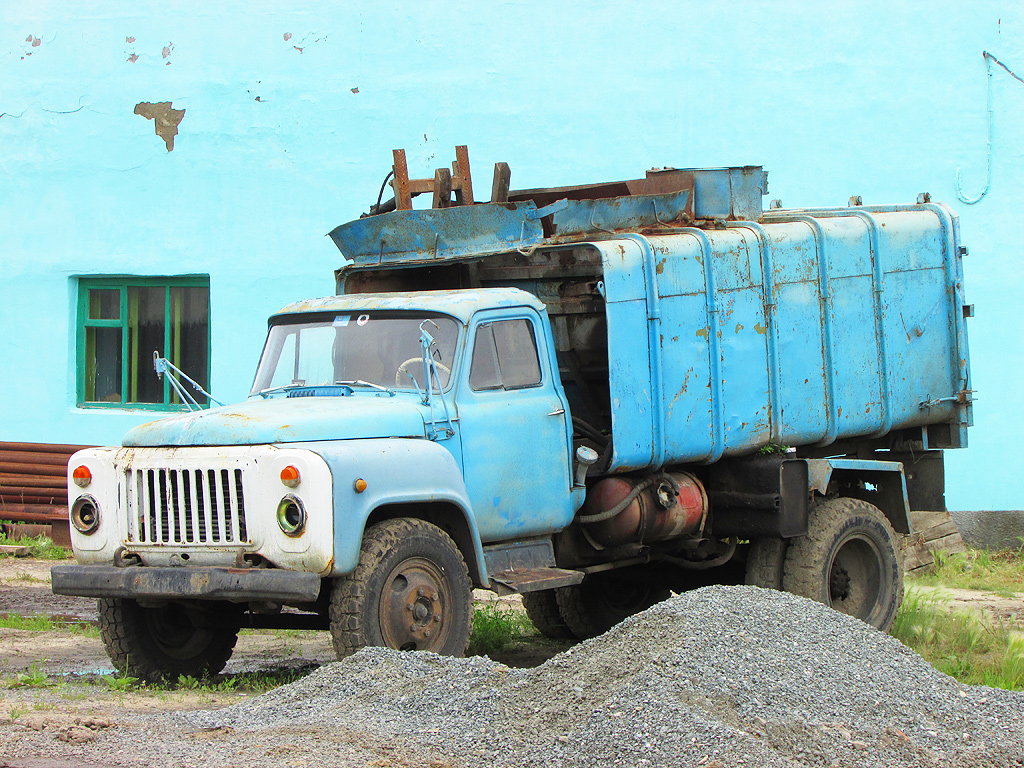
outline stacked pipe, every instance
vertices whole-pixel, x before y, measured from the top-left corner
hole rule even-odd
[[[66,517],[67,498],[67,472],[68,460],[73,453],[85,446],[35,443],[8,443],[0,443],[0,518],[25,522],[49,522]]]

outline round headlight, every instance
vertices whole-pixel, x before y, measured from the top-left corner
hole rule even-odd
[[[282,531],[288,536],[295,537],[301,535],[306,523],[306,513],[301,500],[290,494],[281,499],[277,509],[277,522]]]
[[[88,535],[94,533],[99,526],[100,518],[98,502],[91,495],[82,495],[75,500],[70,512],[70,519],[75,528],[81,533]]]

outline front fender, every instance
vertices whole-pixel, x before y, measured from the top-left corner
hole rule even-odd
[[[481,542],[475,518],[472,513],[462,474],[451,453],[437,443],[422,439],[381,438],[303,443],[302,446],[320,455],[330,467],[334,482],[334,569],[330,575],[336,576],[351,572],[357,565],[366,521],[374,510],[384,505],[423,502],[447,502],[459,510],[466,522],[474,548],[477,573],[480,583],[487,585],[488,579]],[[365,490],[357,492],[355,482],[360,479],[366,483]]]

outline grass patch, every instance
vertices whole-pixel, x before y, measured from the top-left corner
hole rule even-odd
[[[994,551],[970,550],[966,553],[949,554],[940,551],[935,553],[934,565],[923,574],[909,577],[907,581],[925,586],[943,586],[953,588],[990,591],[1004,596],[1022,591],[1024,587],[1024,549]]]
[[[65,631],[89,637],[99,637],[99,629],[88,622],[56,622],[46,616],[34,616],[26,617],[16,614],[10,613],[5,615],[0,615],[0,628],[40,632],[51,631]]]
[[[48,560],[65,560],[71,557],[72,553],[69,549],[55,545],[49,537],[44,536],[32,537],[24,536],[13,538],[0,531],[0,544],[5,545],[28,547],[28,556],[39,559]],[[14,556],[8,554],[0,553],[0,558]]]
[[[489,655],[500,652],[513,642],[535,637],[536,631],[524,612],[489,604],[478,606],[473,615],[471,636],[467,655]]]
[[[1024,690],[1024,638],[993,619],[968,613],[950,612],[941,593],[920,593],[911,588],[905,598],[892,630],[892,635],[919,654],[936,668],[966,684],[980,684],[1012,690]]]

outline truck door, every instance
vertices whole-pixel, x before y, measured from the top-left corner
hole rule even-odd
[[[475,322],[468,346],[470,357],[459,382],[458,409],[465,483],[483,542],[550,533],[567,525],[573,517],[566,406],[547,345],[549,337],[537,316],[524,309],[519,313],[488,314]]]

